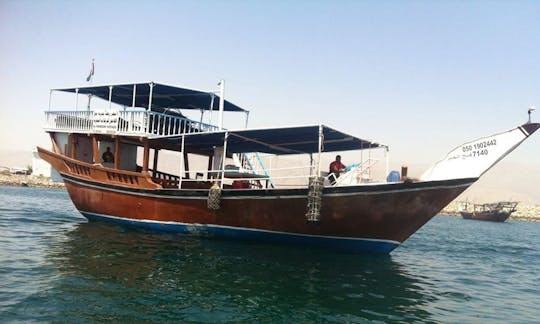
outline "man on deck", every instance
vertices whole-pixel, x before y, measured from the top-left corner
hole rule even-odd
[[[337,155],[335,159],[336,160],[332,162],[329,167],[330,171],[329,172],[334,174],[335,178],[338,178],[340,174],[340,173],[344,172],[344,171],[346,167],[345,165],[341,163],[341,156],[339,155]]]

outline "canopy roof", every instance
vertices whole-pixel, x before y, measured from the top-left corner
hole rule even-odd
[[[52,89],[58,91],[85,94],[89,94],[108,101],[109,97],[110,87],[112,86],[112,92],[111,101],[116,104],[129,107],[133,105],[133,99],[134,87],[136,96],[134,106],[148,108],[150,93],[150,84],[153,84],[151,109],[158,108],[164,109],[167,108],[209,110],[219,110],[219,96],[212,93],[182,88],[158,83],[148,82],[146,83],[137,83],[110,85],[89,86],[74,88]],[[245,110],[234,104],[226,100],[224,102],[224,111],[232,111],[241,112]]]
[[[319,125],[312,125],[310,126],[303,126],[280,128],[254,129],[227,131],[222,131],[206,133],[194,133],[185,135],[184,143],[186,151],[197,152],[212,151],[214,147],[218,147],[223,146],[225,134],[228,134],[226,153],[259,152],[281,155],[290,154],[315,153],[319,152]],[[384,145],[355,137],[344,133],[323,125],[321,125],[323,133],[323,152],[345,151],[367,149],[381,147],[386,147]],[[181,136],[165,138],[169,147],[175,147],[179,150],[180,148]],[[162,137],[159,141],[164,141]]]

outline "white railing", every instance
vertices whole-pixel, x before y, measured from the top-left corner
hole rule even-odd
[[[379,161],[376,159],[369,159],[358,163],[354,163],[349,166],[344,173],[340,175],[340,177],[335,180],[335,186],[344,185],[352,185],[361,183],[365,182],[369,182],[372,180],[371,173],[373,166]]]
[[[190,170],[190,174],[199,174],[202,176],[188,179],[184,178],[181,182],[213,181],[218,183],[233,184],[234,188],[234,182],[244,182],[250,185],[243,188],[259,188],[263,187],[274,188],[305,188],[308,184],[309,179],[314,176],[315,167],[308,165],[297,165],[295,166],[275,168],[266,170],[272,176],[266,176],[262,173],[254,173],[250,170],[242,168],[228,168],[216,170]],[[374,167],[378,160],[374,159],[370,159],[362,162],[352,164],[349,170],[333,181],[329,177],[333,176],[326,173],[320,175],[325,177],[325,187],[339,186],[366,185],[385,182],[384,180],[378,181],[374,181],[371,177],[372,168]]]
[[[245,173],[261,176],[268,182],[269,186],[273,188],[274,186],[269,173],[261,157],[260,153],[256,152],[252,152],[250,153],[237,153],[233,154],[233,160],[236,167],[238,167],[240,172]],[[253,181],[260,181],[260,179],[257,179]]]
[[[225,169],[203,170],[205,169],[189,170],[190,175],[195,174],[199,174],[202,176],[188,179],[184,178],[180,182],[191,182],[208,181],[229,184],[236,182],[248,182],[251,188],[273,188],[294,187],[301,188],[307,186],[310,177],[313,171],[313,166],[306,165],[278,168],[272,169],[267,171],[272,171],[272,176],[267,176],[263,174],[254,173],[250,170],[238,168],[232,168],[228,164]]]
[[[88,132],[92,131],[93,127],[93,111],[47,111],[46,114],[46,119],[44,128],[48,130],[68,131],[79,130],[83,132]]]
[[[131,135],[153,137],[170,136],[200,132],[208,132],[218,130],[217,126],[207,124],[182,117],[170,115],[152,111],[134,110],[98,110],[94,111],[49,111],[45,112],[46,118],[44,128],[49,131],[81,132],[84,133],[103,133],[123,135]]]

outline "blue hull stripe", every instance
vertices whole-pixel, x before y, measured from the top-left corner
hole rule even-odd
[[[246,228],[225,226],[209,224],[197,224],[174,222],[164,222],[149,220],[136,220],[80,211],[84,216],[90,220],[98,220],[112,222],[160,231],[187,233],[203,236],[212,236],[225,238],[274,242],[298,245],[316,246],[351,251],[358,251],[382,253],[388,253],[399,246],[400,242],[387,240],[326,236],[299,234]]]

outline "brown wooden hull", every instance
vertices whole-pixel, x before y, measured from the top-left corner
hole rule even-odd
[[[486,221],[503,222],[504,222],[510,217],[511,213],[503,211],[491,211],[489,212],[460,212],[461,216],[465,219],[469,219]]]
[[[464,179],[426,182],[334,187],[324,188],[320,222],[306,222],[307,189],[228,189],[222,190],[220,210],[210,210],[207,206],[208,189],[164,189],[139,186],[106,179],[94,179],[90,176],[73,172],[65,166],[65,161],[70,162],[68,158],[52,154],[41,154],[45,160],[55,159],[50,163],[60,169],[70,196],[77,209],[89,219],[103,219],[159,229],[201,233],[220,236],[239,237],[290,242],[297,241],[310,244],[335,246],[343,248],[389,252],[408,238],[477,179]]]

